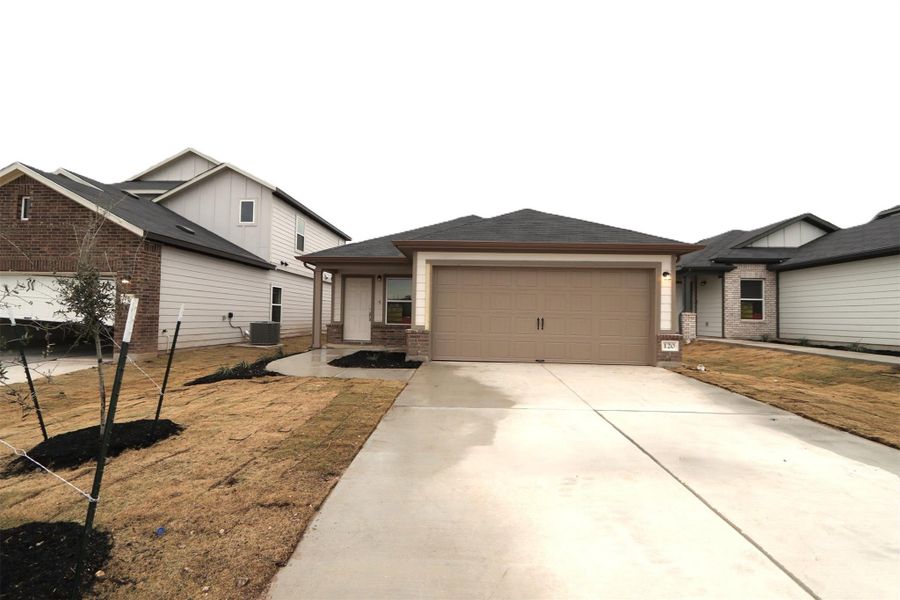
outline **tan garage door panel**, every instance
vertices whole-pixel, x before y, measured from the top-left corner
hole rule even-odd
[[[432,329],[434,359],[442,360],[535,361],[629,364],[645,364],[649,363],[653,288],[650,270],[599,269],[504,268],[436,267],[434,273]]]

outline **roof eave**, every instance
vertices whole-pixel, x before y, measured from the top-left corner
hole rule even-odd
[[[254,259],[221,251],[197,244],[153,232],[147,232],[146,239],[168,245],[185,249],[210,256],[221,258],[245,264],[256,267],[270,270],[274,270],[275,266],[261,259]]]
[[[297,255],[295,258],[302,261],[319,266],[329,264],[337,264],[359,263],[374,264],[380,263],[397,264],[405,264],[410,262],[409,258],[405,256],[393,257],[365,256],[325,256],[303,255]]]
[[[281,189],[277,187],[273,190],[273,195],[293,206],[325,227],[346,241],[351,241],[351,237],[292,197]]]
[[[793,264],[788,261],[768,268],[771,270],[776,271],[786,271],[836,264],[886,256],[900,255],[900,246],[895,247],[883,248],[875,250],[813,260],[800,262]]]
[[[493,251],[509,252],[520,251],[536,251],[556,253],[570,253],[575,252],[590,253],[653,254],[673,254],[680,255],[703,249],[703,245],[676,243],[574,243],[540,242],[466,241],[440,240],[398,240],[392,243],[401,251],[430,250]]]

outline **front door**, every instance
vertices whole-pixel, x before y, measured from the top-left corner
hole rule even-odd
[[[372,296],[372,282],[371,278],[355,277],[346,277],[344,283],[345,290],[344,307],[344,323],[343,338],[347,341],[356,341],[367,342],[371,340]]]

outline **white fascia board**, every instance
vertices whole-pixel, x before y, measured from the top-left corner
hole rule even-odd
[[[252,175],[228,163],[222,163],[202,173],[153,199],[154,202],[159,202],[169,198],[194,185],[226,169],[233,171],[265,187],[274,192],[276,187],[271,184]]]
[[[83,185],[102,191],[100,189],[71,172],[63,168],[59,168],[53,173],[65,177]]]
[[[106,219],[116,224],[140,237],[144,236],[144,230],[122,219],[106,209],[60,185],[20,163],[14,163],[0,171],[0,186],[18,177],[17,172],[21,175],[27,175],[80,205],[102,216]]]
[[[169,157],[137,174],[130,178],[131,181],[136,180],[145,175],[176,160],[189,153],[191,153],[212,163],[217,165],[220,164],[217,160],[196,150],[196,149],[189,147]]]

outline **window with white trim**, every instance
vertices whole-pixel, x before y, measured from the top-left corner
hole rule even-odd
[[[256,199],[241,199],[239,207],[239,224],[256,224],[256,214],[255,210],[256,204]]]
[[[411,308],[412,304],[411,289],[411,278],[407,277],[386,277],[385,282],[385,324],[411,324]]]
[[[305,245],[305,220],[301,216],[297,215],[295,219],[295,250],[298,252],[303,252]]]
[[[280,323],[282,319],[282,297],[283,291],[281,287],[276,286],[272,286],[271,291],[271,321]]]
[[[740,307],[742,320],[764,320],[764,280],[758,279],[741,279],[740,284]]]
[[[31,206],[31,196],[22,196],[20,202],[20,220],[26,221],[30,219]]]

